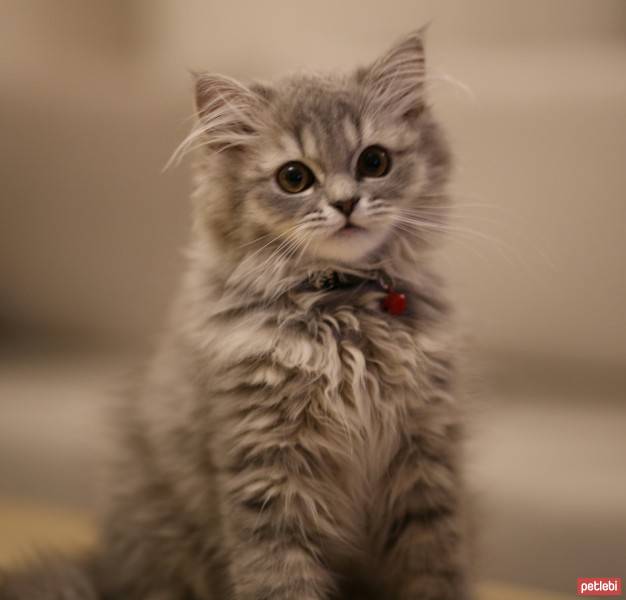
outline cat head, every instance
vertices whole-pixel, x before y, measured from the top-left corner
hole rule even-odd
[[[427,245],[431,232],[436,231],[445,215],[446,199],[442,192],[450,167],[449,152],[425,98],[425,62],[421,32],[409,35],[371,65],[346,76],[296,75],[268,84],[244,84],[221,75],[199,74],[195,79],[198,125],[186,143],[201,146],[199,163],[200,191],[197,195],[200,231],[207,232],[227,250],[242,249],[242,255],[262,248],[299,261],[316,260],[332,264],[363,265],[382,258],[399,239],[416,247]]]

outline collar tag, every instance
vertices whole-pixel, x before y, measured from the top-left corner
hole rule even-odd
[[[382,307],[385,311],[394,316],[401,316],[406,310],[407,302],[406,295],[403,293],[396,292],[392,289],[388,289],[386,297],[382,300]]]

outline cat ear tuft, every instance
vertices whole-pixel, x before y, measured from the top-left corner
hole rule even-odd
[[[197,135],[202,137],[202,141],[209,149],[219,151],[227,148],[245,145],[258,130],[259,125],[258,118],[264,104],[264,99],[250,88],[234,79],[225,76],[214,74],[201,74],[193,73],[195,89],[195,98],[198,120]]]
[[[425,27],[410,34],[401,40],[385,54],[377,60],[368,68],[360,73],[360,79],[365,89],[368,108],[376,112],[381,111],[388,111],[399,116],[415,116],[421,112],[424,100],[425,62],[423,37],[425,33]]]

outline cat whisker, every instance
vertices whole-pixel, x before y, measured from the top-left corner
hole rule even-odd
[[[532,271],[513,246],[502,240],[480,231],[464,227],[452,225],[435,223],[413,218],[401,217],[401,221],[408,224],[431,231],[442,234],[448,234],[458,240],[462,239],[463,237],[467,240],[474,239],[479,239],[495,246],[502,257],[512,266],[522,266],[530,272]]]
[[[298,224],[279,234],[256,251],[248,256],[240,263],[230,279],[235,275],[241,279],[246,279],[253,272],[266,266],[271,260],[275,253],[279,253],[283,250],[284,246],[290,242],[290,236],[302,225]],[[272,254],[263,262],[242,273],[238,272],[243,265],[253,261],[255,257],[259,254],[266,248],[277,241],[282,238],[284,238],[277,248],[273,250]]]
[[[437,72],[428,76],[425,79],[426,84],[433,84],[443,83],[451,85],[455,89],[464,93],[467,98],[473,102],[476,102],[476,96],[472,89],[465,83],[443,72]]]
[[[424,236],[420,234],[418,229],[413,227],[403,226],[398,223],[394,223],[392,226],[400,231],[404,232],[417,239],[421,242],[427,244],[429,240]],[[473,254],[479,258],[484,261],[485,259],[485,255],[478,251],[475,247],[471,245],[467,239],[457,238],[457,242],[458,241]],[[432,235],[431,231],[428,235]]]
[[[258,270],[264,269],[273,270],[277,268],[277,261],[280,259],[286,260],[293,256],[299,251],[298,263],[304,255],[304,246],[307,239],[303,237],[298,237],[302,232],[315,230],[317,228],[307,223],[299,223],[288,230],[283,235],[285,239],[281,243],[265,260],[243,274],[242,277],[248,277],[253,273]]]
[[[237,247],[237,249],[241,249],[247,247],[256,243],[263,239],[264,239],[272,235],[275,235],[271,232],[260,236]]]

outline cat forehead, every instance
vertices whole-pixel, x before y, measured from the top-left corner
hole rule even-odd
[[[322,121],[328,124],[336,123],[348,118],[357,124],[360,118],[360,96],[358,88],[350,80],[338,77],[309,76],[305,77],[290,77],[277,87],[275,109],[277,117],[287,126],[295,127],[310,123],[318,123]]]

